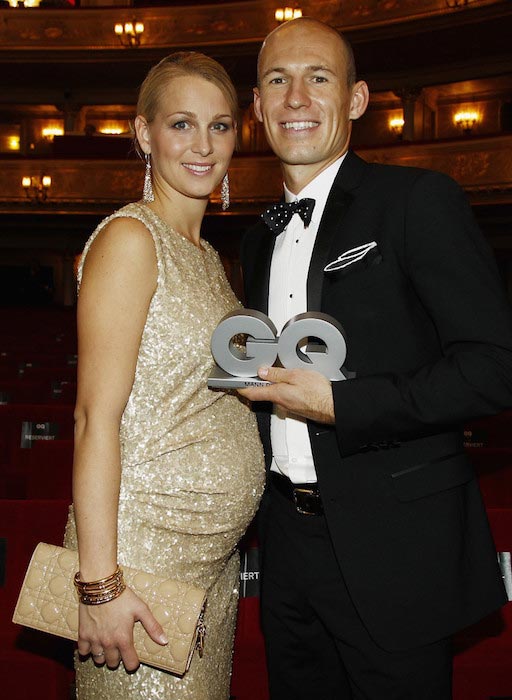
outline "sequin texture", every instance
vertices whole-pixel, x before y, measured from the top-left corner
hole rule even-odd
[[[234,628],[238,596],[239,555],[235,548],[256,510],[264,485],[264,463],[255,420],[249,409],[236,396],[207,389],[207,377],[213,365],[209,345],[211,335],[222,316],[240,306],[228,283],[218,255],[206,241],[201,241],[202,250],[168,227],[147,205],[137,203],[128,205],[102,222],[86,244],[81,266],[91,242],[104,225],[114,217],[127,216],[141,220],[151,232],[155,245],[158,267],[158,285],[151,302],[141,342],[133,387],[122,418],[120,435],[122,463],[118,534],[118,562],[204,586],[209,590],[205,620],[207,632],[203,659],[195,654],[189,672],[182,678],[143,665],[133,674],[95,666],[91,661],[76,661],[78,700],[132,699],[228,700]],[[65,546],[77,547],[72,509],[65,536]]]

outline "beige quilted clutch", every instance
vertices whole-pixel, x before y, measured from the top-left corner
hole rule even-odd
[[[206,599],[205,591],[188,584],[123,566],[124,577],[127,585],[145,602],[164,629],[170,643],[164,646],[158,645],[148,636],[140,622],[134,624],[134,644],[141,662],[182,676],[188,670],[195,648],[201,655],[204,632],[203,616]],[[36,548],[29,564],[14,613],[13,622],[62,637],[76,641],[78,629],[78,599],[73,583],[73,577],[78,568],[78,553],[72,550],[40,542]]]

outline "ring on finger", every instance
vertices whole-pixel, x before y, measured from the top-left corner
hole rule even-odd
[[[92,657],[95,658],[103,657],[104,656],[104,652],[102,649],[100,652],[96,653],[92,653]]]

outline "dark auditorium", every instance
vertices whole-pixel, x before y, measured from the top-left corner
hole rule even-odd
[[[262,429],[261,402],[241,399],[234,389],[208,389],[202,359],[209,363],[210,331],[228,310],[257,306],[248,292],[251,273],[270,276],[269,291],[259,310],[271,315],[274,259],[250,243],[251,231],[276,247],[284,234],[264,230],[261,213],[293,192],[285,175],[292,167],[275,147],[268,101],[288,90],[288,67],[270,67],[271,85],[257,83],[258,55],[267,35],[310,17],[349,39],[355,56],[357,78],[369,87],[369,106],[351,122],[349,156],[373,164],[431,170],[458,184],[506,299],[512,304],[512,8],[511,0],[299,0],[282,5],[275,0],[0,0],[0,695],[7,700],[130,700],[299,700],[272,689],[268,660],[274,640],[262,621],[265,584],[262,516],[276,506],[267,500],[277,476],[288,483],[276,497],[309,527],[319,513],[300,511],[295,480],[274,473],[282,458],[270,455],[267,483],[257,424],[264,442],[276,446],[274,413]],[[439,500],[439,513],[471,481],[496,552],[496,578],[504,604],[491,605],[462,629],[447,629],[453,651],[452,700],[512,700],[512,404],[464,415],[456,426],[427,421],[428,408],[416,407],[426,424],[394,436],[378,433],[375,441],[339,454],[341,467],[383,457],[393,477],[424,465],[392,466],[412,443],[457,432],[466,477],[446,484]],[[99,632],[109,606],[147,626],[127,605],[122,566],[143,567],[164,529],[166,516],[180,533],[189,526],[188,540],[167,531],[153,574],[158,574],[169,546],[170,576],[206,588],[206,603],[196,629],[189,671],[176,675],[143,664],[134,672],[121,645],[113,652]],[[66,582],[80,611],[80,640],[12,622],[29,562],[39,542],[78,549],[83,570]],[[330,253],[334,272],[324,267],[323,312],[339,291],[347,308],[371,297],[373,280],[383,281],[392,246],[378,227]],[[179,66],[157,99],[182,99],[179,121],[157,132],[157,117],[140,116],[139,90],[151,68],[174,52],[200,52],[220,64],[235,86],[239,109],[232,111],[225,80]],[[421,339],[437,337],[447,360],[465,355],[465,338],[445,327],[446,316],[424,301],[436,285],[406,246],[401,268],[405,303],[420,305],[430,333],[410,341],[426,359],[431,351]],[[133,278],[116,267],[102,276],[112,248],[101,236],[92,244],[84,267],[84,247],[100,223],[128,204],[126,217],[109,219],[108,230],[117,241],[123,220],[127,242],[121,260],[134,251]],[[343,511],[344,486],[336,490],[327,467],[310,498],[322,498],[328,517],[335,497]],[[363,320],[347,316],[347,368],[365,343],[350,333],[361,322],[393,325],[395,316],[376,320],[370,312]],[[471,288],[471,267],[457,267],[460,251],[449,242],[435,247],[438,255],[454,254],[453,289]],[[206,114],[209,131],[177,176],[178,148],[201,129]],[[110,302],[103,295],[117,284],[129,286],[136,283],[128,314],[107,314],[122,296],[117,287]],[[293,98],[313,99],[333,75],[323,66],[307,67],[318,78]],[[303,115],[301,122],[279,122],[290,143],[320,124]],[[386,549],[373,562],[368,555],[364,592],[393,584],[373,577],[376,566],[385,568]],[[140,519],[138,560],[123,562],[133,519]],[[211,465],[194,495],[186,468],[196,455],[198,465]],[[117,481],[103,491],[91,488],[103,460]],[[398,494],[396,515],[421,509],[420,496]],[[241,446],[232,451],[239,473],[219,462],[223,440]],[[474,297],[461,299],[460,313],[477,324],[494,309],[463,309]],[[111,450],[108,411],[118,410],[121,441]],[[157,242],[157,258],[149,256],[146,223],[154,238],[166,228],[172,243]],[[336,430],[307,414],[310,436]],[[358,534],[335,531],[351,557]],[[436,550],[411,556],[436,571]],[[342,384],[376,373],[370,360]],[[353,688],[336,699],[377,700]],[[209,435],[214,425],[226,426],[228,414],[241,426]],[[410,376],[418,366],[399,367],[399,358],[388,370]],[[85,426],[105,419],[104,440]],[[230,593],[231,619],[215,606]],[[184,360],[168,361],[178,343],[185,343]],[[340,228],[353,222],[350,193]],[[119,509],[119,532],[106,533],[110,519]],[[143,467],[150,462],[163,470],[152,481]],[[462,545],[453,551],[454,571],[466,554]],[[154,275],[153,297],[138,272]],[[378,700],[420,700],[420,696],[396,694]],[[195,237],[176,234],[173,225],[193,228]],[[500,365],[504,342],[488,350]],[[375,201],[368,199],[362,220],[369,223]],[[124,676],[116,692],[106,690],[117,673]],[[239,474],[247,475],[246,489],[236,496]],[[212,100],[228,106],[210,118]],[[204,657],[198,642],[205,613]],[[94,364],[103,378],[88,385]],[[175,312],[166,327],[156,315]],[[362,626],[373,601],[363,601]],[[217,174],[219,152],[229,166]],[[375,538],[383,533],[375,507]],[[322,291],[310,282],[306,299]],[[281,296],[293,308],[291,286]],[[234,538],[226,554],[217,542]],[[483,364],[477,394],[488,378]],[[208,641],[215,642],[217,657],[209,656]],[[177,189],[164,206],[166,187]],[[461,495],[459,519],[468,516]],[[176,215],[169,205],[174,201],[184,208]],[[200,680],[215,668],[212,684]],[[111,554],[119,538],[119,563]],[[92,454],[99,462],[86,472]],[[460,597],[470,593],[462,580]],[[99,546],[96,564],[90,547]],[[52,579],[52,596],[61,584]],[[167,171],[162,153],[172,161]]]

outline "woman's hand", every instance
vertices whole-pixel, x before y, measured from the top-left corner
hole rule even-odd
[[[78,651],[81,656],[91,655],[96,664],[102,664],[106,663],[109,668],[116,669],[122,659],[126,671],[133,671],[139,666],[139,660],[133,642],[133,629],[135,622],[140,621],[151,639],[162,646],[168,643],[162,628],[147,606],[130,588],[126,588],[124,592],[117,598],[109,602],[94,606],[79,603],[79,624]]]

